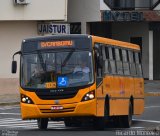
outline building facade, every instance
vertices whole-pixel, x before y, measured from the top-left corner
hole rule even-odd
[[[81,28],[81,33],[86,33],[94,35],[106,37],[133,43],[139,44],[142,50],[141,53],[142,53],[143,71],[145,79],[154,80],[160,79],[160,65],[158,61],[160,48],[160,38],[158,38],[160,34],[160,0],[80,0],[82,1],[76,0],[68,0],[68,20],[71,24],[76,22]]]
[[[11,74],[11,66],[12,56],[15,52],[20,50],[21,46],[21,41],[25,38],[34,37],[47,34],[50,32],[50,34],[54,34],[65,32],[65,31],[61,29],[61,28],[63,24],[65,28],[66,27],[67,17],[67,0],[1,0],[0,9],[0,91],[8,90],[8,91],[13,89],[19,85],[15,86],[15,84],[18,84],[18,74],[20,73],[15,74]],[[48,24],[53,26],[52,31],[47,32],[47,28]],[[17,59],[19,63],[19,56],[16,56],[16,61]]]

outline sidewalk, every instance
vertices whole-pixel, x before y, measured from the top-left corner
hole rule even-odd
[[[0,78],[0,105],[14,104],[18,104],[19,100],[20,100],[19,95],[19,87],[18,89],[19,85],[19,79],[17,78]]]
[[[11,92],[13,93],[7,93],[12,91],[4,91],[6,92],[0,90],[0,106],[3,105],[10,105],[19,104],[20,100],[20,95],[18,90],[13,91]],[[160,96],[160,81],[145,81],[145,96]]]
[[[20,100],[20,95],[18,94],[5,94],[1,95],[0,93],[0,106],[11,105],[15,105],[19,104]]]

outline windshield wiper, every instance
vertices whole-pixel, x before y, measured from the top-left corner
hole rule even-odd
[[[71,57],[74,51],[73,49],[66,57],[63,62],[61,66],[62,67],[64,67]]]
[[[37,51],[40,62],[41,65],[44,72],[46,72],[46,67],[44,63],[43,56],[42,58],[42,54],[38,49]]]

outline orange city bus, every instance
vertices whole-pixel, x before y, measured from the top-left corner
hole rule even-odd
[[[74,126],[81,126],[86,121],[93,124],[97,130],[104,130],[106,123],[112,123],[113,126],[124,127],[130,127],[132,122],[132,115],[139,115],[143,113],[144,109],[144,82],[142,73],[140,52],[140,48],[138,45],[100,37],[88,35],[58,35],[56,36],[49,36],[26,39],[22,41],[21,50],[17,52],[13,55],[12,68],[12,73],[16,73],[17,63],[14,59],[15,54],[20,54],[20,101],[22,119],[37,119],[37,124],[39,129],[47,129],[48,121],[54,121],[63,119],[65,124],[67,127]]]

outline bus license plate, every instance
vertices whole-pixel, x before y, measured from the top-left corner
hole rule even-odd
[[[63,106],[53,106],[52,105],[51,110],[62,110],[63,108]]]

